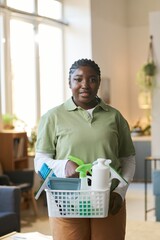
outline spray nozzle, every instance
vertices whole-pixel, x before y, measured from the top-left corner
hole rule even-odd
[[[92,174],[91,170],[92,166],[92,164],[90,163],[86,164],[83,164],[76,168],[76,172],[79,172],[80,174],[80,178],[85,178],[87,176],[87,172],[90,172],[88,173]]]
[[[93,163],[103,164],[108,165],[106,166],[111,167],[109,165],[112,161],[110,159],[98,158],[96,162]]]
[[[78,168],[77,166],[76,172],[79,172],[80,174],[80,179],[81,177],[83,178],[87,176],[87,172],[89,172],[91,175],[92,173],[91,171],[92,165],[91,163],[85,164],[84,161],[77,157],[70,155],[69,155],[68,159],[74,162],[78,165],[80,166]]]
[[[69,154],[68,159],[74,162],[80,166],[80,165],[84,164],[84,161],[74,156],[70,155]]]

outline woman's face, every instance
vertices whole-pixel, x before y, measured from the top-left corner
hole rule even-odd
[[[71,76],[69,83],[70,88],[71,88],[74,101],[75,102],[77,106],[81,106],[82,108],[87,109],[94,107],[96,104],[96,97],[100,84],[100,79],[99,77],[93,68],[88,66],[82,66],[77,69],[74,72]]]

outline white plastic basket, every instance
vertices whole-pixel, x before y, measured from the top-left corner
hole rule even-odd
[[[74,190],[70,191],[66,190],[54,190],[46,189],[47,201],[49,218],[50,217],[74,218],[103,218],[108,216],[108,212],[109,200],[110,191],[109,189],[97,191],[89,190]]]

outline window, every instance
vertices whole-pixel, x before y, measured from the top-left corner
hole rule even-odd
[[[61,20],[62,18],[62,3],[58,1],[54,0],[38,0],[38,14],[44,16],[51,18],[58,19],[56,20]]]
[[[23,11],[32,13],[33,11],[34,13],[34,0],[26,0],[28,1],[24,0],[7,0],[7,6],[9,6],[9,7],[17,9]]]
[[[12,109],[13,113],[15,113],[17,117],[25,121],[28,125],[32,126],[32,123],[36,123],[36,115],[35,117],[36,110],[36,106],[35,101],[36,103],[35,91],[36,93],[35,84],[36,84],[35,79],[35,72],[36,68],[35,63],[34,35],[34,28],[33,24],[18,20],[11,19],[10,24],[10,39],[11,47],[10,45],[11,53],[11,61],[12,83]]]
[[[57,0],[37,0],[38,11],[37,14],[50,18],[60,20],[62,19],[62,2]],[[36,3],[35,0],[8,0],[6,1],[7,6],[8,6],[15,9],[27,12],[32,13],[36,11],[35,7]]]
[[[2,114],[8,113],[11,114],[15,114],[20,120],[24,121],[28,129],[33,128],[39,120],[41,115],[45,113],[49,109],[56,106],[64,101],[63,64],[63,24],[58,21],[49,19],[49,10],[49,1],[57,5],[59,10],[57,12],[53,17],[58,19],[62,18],[62,4],[58,1],[50,1],[18,0],[9,0],[5,2],[11,7],[15,9],[13,13],[9,8],[4,9],[4,4],[0,13],[0,84],[1,88],[0,91],[2,102],[1,106]],[[36,1],[39,5],[38,10],[45,17],[37,18],[35,14],[31,14],[34,10],[34,8]],[[27,13],[21,12],[18,10],[25,11]],[[3,32],[3,26],[6,27]],[[27,12],[31,13],[28,16]],[[42,10],[46,10],[43,13]]]
[[[40,88],[41,104],[41,112],[42,114],[48,110],[48,109],[61,103],[62,103],[63,99],[63,92],[60,90],[63,89],[63,84],[62,80],[63,78],[62,57],[62,32],[59,28],[45,25],[46,24],[40,24],[39,27],[39,45],[40,67],[40,82],[41,90]],[[46,102],[46,97],[48,94],[48,98]]]
[[[5,112],[5,84],[4,86],[5,82],[4,69],[2,66],[4,66],[4,51],[5,41],[3,29],[3,18],[4,17],[0,16],[0,37],[1,35],[0,40],[0,104],[1,104],[0,108],[2,112]]]

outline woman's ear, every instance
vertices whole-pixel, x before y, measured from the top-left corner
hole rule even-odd
[[[69,78],[69,88],[71,88],[71,80]]]

